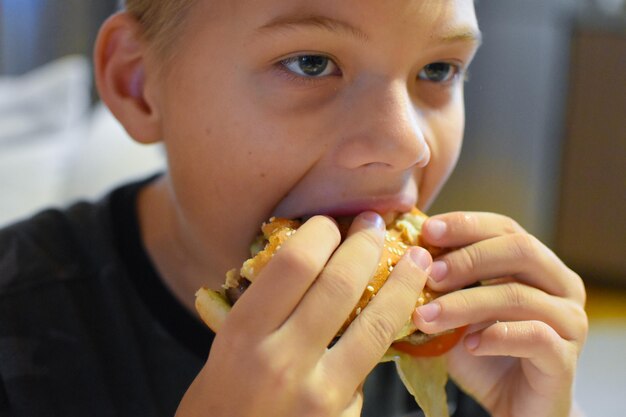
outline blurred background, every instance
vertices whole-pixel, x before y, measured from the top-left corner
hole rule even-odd
[[[590,338],[582,355],[576,394],[588,416],[624,415],[619,396],[626,391],[626,153],[626,0],[477,0],[477,10],[485,41],[472,67],[466,89],[467,127],[464,149],[458,167],[431,211],[480,210],[499,212],[511,216],[546,243],[585,279],[589,293],[588,310],[591,320]],[[49,205],[65,205],[79,198],[96,198],[117,184],[160,170],[165,162],[158,146],[135,145],[99,101],[93,88],[90,55],[99,24],[116,9],[116,0],[0,0],[0,226]]]

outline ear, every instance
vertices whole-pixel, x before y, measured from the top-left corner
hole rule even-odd
[[[107,20],[101,28],[97,38],[94,55],[95,77],[96,85],[101,98],[124,127],[131,137],[141,143],[152,143],[161,140],[160,116],[155,102],[147,90],[146,76],[147,72],[146,46],[141,37],[142,30],[141,26],[134,17],[127,13],[122,12],[114,15]]]

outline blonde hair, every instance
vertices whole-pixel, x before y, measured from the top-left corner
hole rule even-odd
[[[158,55],[167,56],[176,40],[180,30],[183,26],[187,12],[197,0],[121,0],[126,11],[136,18],[143,28],[143,37],[151,43]]]

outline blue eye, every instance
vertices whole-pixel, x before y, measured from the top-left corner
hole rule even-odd
[[[305,77],[321,77],[335,74],[339,71],[337,65],[328,57],[321,55],[300,55],[285,59],[280,62],[286,69],[298,75]]]
[[[426,65],[419,73],[418,78],[421,80],[427,81],[435,83],[445,83],[451,81],[457,77],[461,70],[458,65],[442,62],[437,62],[430,64]]]

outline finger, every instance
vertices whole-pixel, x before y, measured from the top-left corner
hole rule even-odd
[[[526,232],[519,224],[510,218],[499,214],[478,212],[453,212],[434,216],[425,221],[421,233],[426,242],[438,246],[452,248],[464,246],[471,244],[478,241],[509,234]]]
[[[586,333],[586,315],[582,306],[570,300],[552,296],[538,289],[516,282],[471,288],[450,293],[440,297],[428,304],[417,308],[414,316],[415,322],[419,329],[427,333],[436,333],[470,324],[500,321],[517,321],[538,320],[546,323],[557,331],[560,336],[570,341],[582,342]]]
[[[510,322],[497,322],[481,331],[467,335],[464,340],[464,346],[475,356],[506,356],[529,359],[535,367],[535,371],[544,375],[561,376],[565,373],[573,374],[578,352],[574,345],[563,339],[559,335],[554,329],[544,322],[532,320],[534,321]]]
[[[351,324],[335,346],[326,354],[326,360],[329,364],[328,368],[335,370],[349,383],[355,385],[360,383],[380,360],[410,316],[424,287],[432,259],[426,250],[419,248],[411,248],[400,260],[382,288]]]
[[[361,410],[362,412],[364,398],[362,388],[361,386],[354,395],[352,399],[348,405],[345,409],[341,414],[341,417],[356,417],[361,416]]]
[[[435,290],[445,292],[464,287],[480,281],[509,276],[527,284],[541,289],[553,295],[570,298],[584,305],[585,295],[584,286],[581,278],[571,270],[549,249],[533,236],[525,233],[515,233],[488,239],[463,247],[440,257],[435,261],[429,282],[429,286]]]
[[[279,331],[292,338],[294,333],[299,335],[298,339],[305,345],[317,345],[322,349],[319,354],[323,352],[354,308],[375,271],[380,259],[384,240],[385,223],[379,215],[373,212],[366,212],[356,217],[344,243],[338,248],[325,268],[304,297],[290,318]]]
[[[340,234],[333,220],[324,216],[315,216],[302,225],[293,236],[286,240],[271,260],[259,274],[254,282],[236,303],[227,319],[230,323],[236,323],[237,328],[245,329],[248,335],[269,333],[280,327],[296,307],[303,296],[317,277],[340,242]]]

